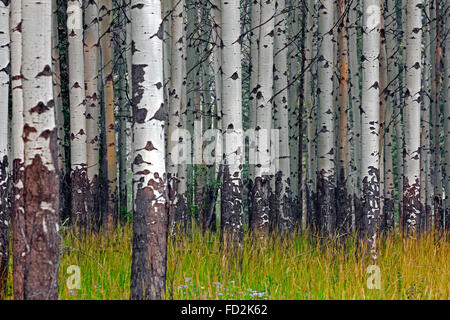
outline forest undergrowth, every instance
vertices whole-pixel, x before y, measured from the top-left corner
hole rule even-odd
[[[266,241],[255,241],[251,235],[244,236],[240,258],[231,259],[221,249],[219,233],[202,233],[197,229],[186,235],[169,237],[168,250],[166,299],[231,299],[235,300],[261,299],[414,299],[450,299],[450,249],[449,238],[437,233],[424,234],[417,239],[406,239],[397,234],[381,238],[378,242],[378,259],[376,264],[380,272],[380,289],[369,285],[375,273],[367,273],[367,267],[373,263],[367,256],[361,243],[352,235],[345,238],[323,238],[303,232],[284,240],[275,235]],[[70,229],[65,229],[61,234],[59,278],[59,300],[118,300],[129,299],[132,237],[132,227],[130,223],[119,227],[109,236],[99,232],[81,238]],[[68,266],[78,266],[80,273],[80,289],[71,288],[73,269]],[[8,297],[12,299],[12,276],[11,271],[8,280]]]

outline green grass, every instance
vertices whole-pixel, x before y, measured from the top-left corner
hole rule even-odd
[[[379,241],[379,265],[381,272],[381,289],[368,290],[366,269],[369,264],[363,249],[357,251],[356,240],[351,237],[344,241],[323,241],[318,245],[316,238],[305,235],[295,236],[292,241],[282,241],[278,238],[271,239],[263,244],[256,244],[247,236],[243,243],[243,256],[241,264],[227,257],[220,249],[220,240],[217,234],[202,235],[198,232],[170,240],[168,250],[167,298],[172,299],[450,299],[450,248],[448,240],[433,234],[423,236],[417,240],[404,239],[397,235]],[[84,240],[79,240],[69,231],[64,232],[62,253],[59,271],[59,299],[129,299],[131,260],[132,228],[128,225],[117,229],[111,237],[94,234]],[[71,265],[79,265],[81,273],[81,289],[69,290],[66,285],[67,269]],[[9,292],[11,292],[11,274],[9,280]]]

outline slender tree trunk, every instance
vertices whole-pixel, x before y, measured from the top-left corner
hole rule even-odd
[[[338,199],[336,218],[336,224],[338,231],[346,232],[350,225],[351,219],[350,212],[351,214],[347,187],[348,171],[347,173],[348,161],[347,157],[348,149],[347,139],[348,131],[348,107],[349,75],[348,52],[348,42],[347,19],[345,15],[347,5],[345,0],[339,0],[338,5],[341,18],[338,35],[339,39],[339,44],[340,54],[339,58],[340,62],[339,95],[339,120],[338,143],[338,163],[337,193]]]
[[[103,224],[104,232],[109,233],[113,230],[115,222],[117,218],[117,186],[116,153],[115,130],[114,103],[113,63],[113,47],[111,39],[112,11],[112,4],[111,0],[100,0],[100,7],[99,11],[100,23],[100,41],[102,68],[102,81],[104,90],[103,104],[104,102],[104,110],[105,142],[105,147],[106,151],[105,160],[106,162],[104,175],[105,179],[106,205],[105,210],[103,210]]]
[[[222,120],[223,136],[223,169],[222,188],[221,211],[221,236],[226,245],[236,246],[236,244],[242,240],[243,233],[242,180],[242,170],[244,155],[242,117],[242,80],[241,57],[241,46],[238,40],[240,36],[240,4],[239,0],[235,0],[227,1],[223,0],[221,4],[222,14],[222,61],[227,61],[222,67],[223,74],[222,89],[223,116]]]
[[[259,34],[258,82],[258,90],[256,95],[257,101],[256,121],[257,149],[257,164],[255,170],[255,179],[252,193],[253,197],[252,207],[254,214],[251,227],[254,231],[262,235],[266,235],[269,230],[270,216],[270,190],[272,175],[270,171],[271,167],[271,161],[270,157],[271,145],[270,146],[272,123],[272,107],[273,85],[273,44],[274,24],[275,0],[269,0],[261,3],[261,10]]]
[[[167,255],[167,234],[168,230],[167,189],[165,157],[164,118],[163,61],[163,45],[162,38],[158,33],[161,22],[161,0],[132,0],[131,18],[132,28],[132,39],[135,49],[132,56],[132,66],[133,70],[132,87],[133,124],[134,144],[133,179],[135,192],[134,201],[132,273],[131,278],[131,299],[144,299],[159,300],[164,298],[165,290]]]
[[[2,115],[0,119],[0,300],[6,293],[6,282],[8,273],[9,253],[9,242],[10,236],[9,231],[10,211],[9,188],[10,179],[9,178],[8,139],[9,123],[8,125],[9,91],[9,82],[10,74],[9,67],[10,63],[9,46],[10,41],[9,24],[9,0],[2,0],[0,3],[0,114]]]
[[[86,108],[84,78],[84,64],[83,49],[82,4],[80,0],[72,0],[68,2],[67,13],[68,40],[69,76],[70,116],[70,121],[71,139],[70,144],[71,148],[70,152],[71,170],[70,176],[71,182],[71,219],[73,224],[82,227],[86,227],[87,222],[86,217],[87,212],[86,207],[87,202],[85,197],[88,193],[89,188],[88,184],[87,175],[86,132]]]
[[[414,236],[417,230],[422,205],[420,201],[420,107],[421,82],[421,46],[422,24],[422,0],[408,1],[407,14],[406,37],[406,67],[405,65],[406,77],[405,106],[405,117],[404,122],[405,126],[404,165],[404,174],[403,185],[404,191],[403,206],[407,235]]]
[[[57,139],[52,88],[51,49],[51,0],[43,0],[39,2],[31,0],[22,0],[22,7],[23,56],[22,63],[24,110],[24,120],[23,135],[25,152],[24,169],[25,240],[26,248],[24,278],[24,299],[56,299],[58,294],[58,260],[59,248],[58,227],[59,212],[58,207],[59,181],[57,163]]]
[[[354,202],[354,220],[353,224],[354,228],[360,230],[362,221],[361,212],[362,214],[360,199],[361,201],[361,191],[362,189],[359,177],[361,176],[361,134],[361,105],[359,78],[360,78],[360,63],[358,57],[358,49],[357,32],[359,24],[358,13],[358,5],[359,1],[355,1],[354,5],[351,6],[349,10],[349,24],[348,28],[349,32],[349,64],[350,69],[349,76],[351,100],[350,98],[353,120],[353,134],[354,158],[353,173],[356,178],[354,182],[354,192],[353,196]]]
[[[295,227],[296,221],[296,212],[294,211],[297,207],[293,206],[290,180],[291,170],[290,166],[291,162],[290,158],[289,137],[289,123],[288,82],[287,60],[288,50],[286,23],[287,19],[287,15],[285,12],[285,0],[275,0],[275,6],[276,10],[275,15],[274,64],[274,107],[275,129],[279,131],[279,141],[274,142],[279,144],[277,159],[278,159],[278,169],[275,173],[275,189],[276,205],[275,212],[279,231],[283,233],[289,232]]]
[[[61,87],[61,77],[60,52],[60,43],[58,33],[59,29],[58,18],[58,5],[57,0],[52,0],[52,64],[54,72],[53,79],[53,91],[55,103],[55,113],[57,129],[58,145],[58,165],[61,177],[65,175],[65,166],[66,160],[64,140],[65,142],[64,116]],[[61,203],[60,208],[64,211],[65,204],[63,203],[64,197],[60,198]]]
[[[299,143],[292,143],[292,141],[298,141],[300,136],[299,131],[299,87],[300,81],[298,81],[299,73],[299,60],[300,52],[298,44],[300,21],[299,12],[296,1],[290,1],[290,5],[288,13],[288,53],[288,91],[287,95],[288,111],[288,115],[289,133],[288,139],[290,162],[290,174],[289,178],[292,201],[292,209],[294,217],[301,217],[302,213],[300,193],[299,187],[301,183],[299,176],[299,165],[302,166],[302,164],[299,160]],[[311,50],[312,42],[309,47],[305,48],[305,51],[308,49],[309,59],[304,65],[310,62],[311,56]],[[312,12],[305,11],[305,19],[310,19]],[[306,90],[303,86],[303,96],[305,101],[311,97],[306,98]],[[308,69],[305,74],[311,75]],[[301,226],[301,219],[298,219],[298,222]],[[301,39],[304,44],[305,39]],[[310,106],[310,105],[305,102],[305,105]],[[306,34],[307,30],[302,33]]]
[[[85,29],[84,50],[85,69],[86,107],[86,122],[87,144],[87,172],[89,187],[89,191],[88,212],[89,222],[98,225],[99,221],[99,207],[98,203],[99,195],[99,136],[100,106],[98,96],[98,49],[99,39],[98,16],[99,16],[97,0],[93,0],[88,3],[85,12],[84,18],[86,30]]]
[[[440,12],[439,1],[435,0],[434,6],[431,11],[432,24],[431,31],[431,39],[434,39],[434,45],[431,53],[432,59],[432,104],[431,108],[432,118],[433,146],[432,159],[434,171],[433,174],[434,196],[434,223],[435,227],[440,228],[442,227],[442,177],[441,154],[441,117],[440,106],[441,102],[440,95],[441,73],[440,67],[441,65],[441,51]]]
[[[385,149],[384,156],[385,183],[384,194],[384,209],[383,218],[385,231],[389,232],[393,231],[394,225],[394,192],[395,188],[393,162],[393,131],[398,115],[394,113],[396,104],[398,103],[397,97],[398,83],[397,77],[398,73],[398,67],[396,57],[397,53],[395,37],[397,33],[397,26],[395,13],[396,11],[394,0],[387,0],[384,23],[386,41],[387,73],[387,82],[388,86],[385,89],[384,96],[386,100],[386,117],[385,121],[386,125],[384,135],[385,133],[384,145]]]
[[[24,300],[24,274],[25,260],[24,258],[26,250],[24,234],[24,196],[23,192],[24,148],[24,142],[22,138],[24,117],[23,108],[23,92],[21,71],[22,61],[22,27],[21,29],[22,13],[21,8],[22,0],[12,1],[10,6],[11,14],[10,18],[11,50],[12,108],[12,135],[11,139],[13,152],[13,191],[12,195],[13,199],[12,214],[12,232],[13,272],[13,292],[15,300]]]
[[[315,183],[316,179],[316,173],[314,168],[315,162],[315,154],[316,150],[315,147],[316,141],[315,137],[316,127],[316,111],[314,101],[313,89],[315,81],[314,72],[315,61],[312,60],[316,58],[313,54],[314,18],[314,0],[308,0],[307,5],[307,18],[305,36],[305,44],[304,59],[305,59],[309,69],[304,73],[304,98],[306,117],[306,127],[307,132],[306,137],[307,154],[306,163],[306,174],[307,172],[306,185],[307,219],[309,227],[313,227],[313,221],[316,216],[315,211],[315,191],[316,187]]]
[[[250,88],[249,123],[249,130],[255,130],[257,125],[256,119],[257,109],[258,108],[257,93],[259,89],[258,85],[259,65],[259,54],[260,42],[259,35],[261,15],[261,4],[259,0],[252,1],[251,12],[250,50]],[[248,194],[249,202],[249,224],[252,224],[253,217],[256,213],[253,209],[252,203],[255,174],[255,169],[254,156],[256,153],[256,142],[249,138],[249,163],[248,184],[249,196]]]
[[[364,234],[370,250],[374,264],[377,260],[377,250],[376,245],[380,214],[380,210],[379,153],[379,123],[380,115],[379,92],[379,65],[380,43],[380,18],[381,14],[380,7],[380,1],[376,0],[363,0],[363,53],[364,59],[362,63],[363,78],[362,85],[362,130],[362,147],[361,172],[362,194],[361,200],[362,214],[364,221]]]
[[[445,33],[446,35],[443,45],[445,49],[444,68],[444,115],[444,133],[445,155],[445,175],[444,179],[445,193],[446,194],[445,201],[445,210],[443,227],[445,231],[450,231],[450,39],[449,35],[450,29],[450,19],[448,13],[445,18]],[[447,10],[449,9],[448,5],[449,3],[447,0]]]
[[[320,230],[326,233],[331,233],[335,225],[335,190],[336,188],[334,180],[335,172],[335,165],[334,160],[336,152],[334,148],[335,138],[334,126],[335,112],[333,105],[333,74],[334,70],[333,35],[332,30],[334,22],[333,0],[326,0],[321,3],[319,10],[319,37],[321,37],[321,43],[319,48],[318,69],[318,85],[319,111],[317,159],[318,163],[317,172],[317,206],[317,223]]]
[[[183,79],[184,81],[183,67],[184,53],[183,48],[185,42],[184,29],[184,0],[172,0],[171,51],[171,73],[169,95],[169,118],[167,159],[168,169],[169,198],[171,229],[173,233],[176,224],[185,220],[186,213],[184,209],[186,205],[181,197],[178,193],[178,186],[179,182],[178,169],[180,162],[179,156],[180,134],[179,130],[182,126],[181,112],[185,110],[185,102],[183,99]]]
[[[423,35],[424,41],[424,48],[422,77],[423,103],[421,107],[421,134],[420,153],[421,161],[420,168],[421,172],[420,181],[421,188],[420,193],[421,202],[424,206],[421,213],[420,228],[421,232],[427,231],[430,227],[429,223],[431,220],[431,206],[432,200],[431,193],[432,189],[431,182],[431,172],[430,123],[431,91],[430,81],[431,79],[431,50],[430,27],[430,21],[424,25]],[[424,6],[425,16],[430,18],[430,0],[428,0]]]

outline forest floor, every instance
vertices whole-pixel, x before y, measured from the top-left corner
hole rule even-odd
[[[255,244],[250,237],[244,237],[242,258],[238,264],[223,254],[220,248],[220,237],[216,234],[203,235],[199,232],[194,232],[188,236],[182,236],[169,240],[168,250],[167,299],[362,299],[450,299],[450,242],[434,234],[425,235],[416,240],[405,239],[396,235],[379,240],[378,265],[380,273],[379,289],[377,289],[376,270],[366,268],[371,264],[353,237],[338,241],[331,239],[320,241],[315,237],[300,234],[287,242],[275,237],[264,244]],[[120,227],[109,237],[95,233],[82,240],[66,229],[62,235],[61,258],[59,272],[59,298],[65,300],[81,299],[85,300],[98,299],[107,300],[129,299],[131,263],[132,227],[128,224]],[[71,289],[69,283],[75,284],[70,265],[79,266],[81,284],[79,289]],[[12,298],[12,277],[10,273],[9,278],[9,297]]]

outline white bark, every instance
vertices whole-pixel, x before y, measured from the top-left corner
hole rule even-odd
[[[242,169],[244,157],[242,118],[242,80],[241,57],[241,46],[238,40],[240,36],[240,0],[224,0],[221,2],[222,14],[222,61],[226,61],[222,66],[222,108],[223,115],[222,119],[223,139],[223,163],[224,167],[223,176],[222,203],[222,230],[227,233],[229,232],[235,235],[239,235],[243,232],[242,199]]]
[[[86,212],[86,205],[84,196],[87,192],[86,177],[87,164],[86,125],[86,110],[84,78],[84,72],[83,23],[82,4],[80,0],[72,0],[68,2],[67,13],[68,43],[69,77],[70,122],[70,149],[72,198],[71,215],[73,222],[84,219]]]
[[[420,204],[420,110],[421,80],[421,47],[422,25],[422,0],[412,0],[407,2],[406,43],[406,64],[405,68],[406,76],[405,109],[404,118],[405,132],[404,186],[404,199],[403,206],[408,234],[413,235],[416,231],[417,226],[420,216],[421,205]]]
[[[135,49],[132,56],[133,81],[133,100],[134,120],[133,125],[134,147],[133,175],[134,191],[134,225],[133,258],[131,292],[132,299],[161,299],[165,293],[165,283],[167,244],[167,227],[168,217],[166,207],[166,176],[165,151],[163,67],[163,45],[162,38],[158,34],[161,22],[161,0],[132,0],[132,38]]]
[[[88,2],[85,12],[84,19],[86,26],[84,44],[85,73],[86,101],[86,117],[87,149],[87,173],[90,185],[93,187],[94,180],[98,179],[99,171],[99,126],[100,108],[98,96],[98,46],[99,40],[98,17],[98,5],[96,0]]]
[[[292,208],[292,196],[290,188],[290,180],[291,172],[290,163],[289,130],[288,89],[287,91],[288,83],[287,60],[288,50],[286,32],[287,34],[286,25],[287,15],[285,12],[285,0],[275,0],[275,12],[274,57],[274,111],[275,129],[279,130],[279,140],[274,143],[279,144],[278,153],[276,156],[278,165],[275,172],[276,186],[274,192],[277,207],[275,211],[277,215],[276,219],[278,226],[282,232],[292,229],[295,225],[295,221]],[[298,144],[297,140],[292,144]]]
[[[318,62],[318,89],[319,109],[318,113],[319,117],[318,125],[317,168],[318,184],[317,188],[318,198],[318,213],[320,220],[319,225],[328,232],[332,232],[334,215],[334,192],[335,162],[334,162],[336,151],[334,147],[335,141],[335,126],[334,124],[335,116],[333,89],[334,58],[333,41],[334,9],[332,0],[326,0],[319,4],[319,31],[320,42]]]
[[[56,128],[52,87],[51,32],[51,0],[45,0],[22,0],[22,29],[23,41],[22,48],[23,52],[22,61],[24,113],[24,130],[23,135],[25,151],[25,199],[26,241],[30,245],[27,255],[28,259],[25,268],[27,279],[25,283],[25,299],[57,299],[57,271],[59,250],[58,225],[58,198],[59,186],[57,174],[57,160]]]
[[[361,124],[362,138],[361,181],[363,190],[362,199],[362,204],[364,227],[369,247],[371,251],[373,261],[377,261],[377,256],[376,245],[380,214],[380,191],[379,172],[380,168],[379,157],[380,150],[379,145],[379,121],[380,117],[379,82],[380,26],[381,13],[379,0],[363,0],[363,53],[364,59],[362,65],[363,74],[362,97],[362,126]]]

